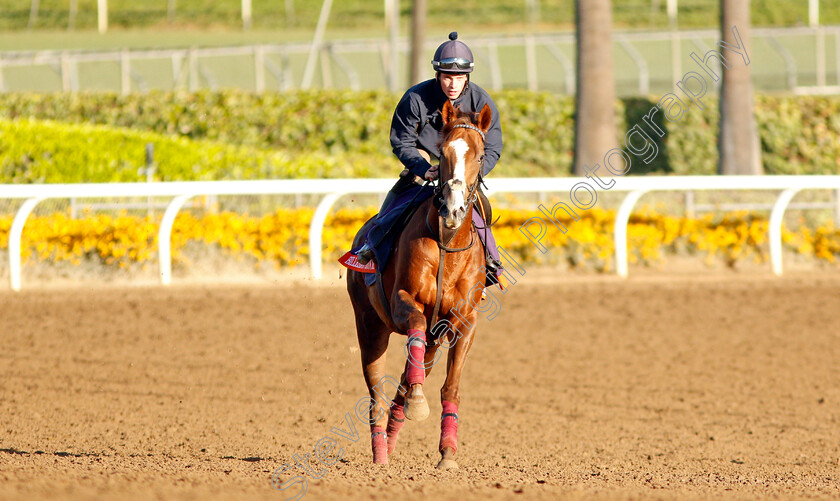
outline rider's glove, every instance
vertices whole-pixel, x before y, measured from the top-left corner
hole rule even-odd
[[[424,178],[429,181],[433,181],[439,177],[439,165],[434,165],[428,169],[424,175]]]

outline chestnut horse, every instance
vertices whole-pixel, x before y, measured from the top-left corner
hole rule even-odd
[[[354,310],[363,371],[370,394],[369,413],[374,463],[388,464],[388,454],[393,454],[404,419],[423,420],[429,416],[429,407],[423,392],[423,381],[439,357],[438,349],[447,342],[446,379],[441,389],[442,411],[439,468],[456,468],[458,407],[460,403],[459,384],[466,357],[472,343],[478,314],[474,306],[479,304],[485,280],[483,249],[472,221],[484,151],[484,134],[490,126],[492,112],[486,104],[479,114],[460,112],[448,100],[442,110],[443,123],[439,180],[434,196],[421,204],[394,245],[394,252],[379,278],[382,285],[365,286],[363,273],[350,270],[347,276],[347,287]],[[392,331],[408,337],[406,365],[399,384],[385,373],[386,352]],[[398,390],[392,402],[386,395],[383,387],[385,381]],[[363,227],[353,245],[358,248],[366,231]]]

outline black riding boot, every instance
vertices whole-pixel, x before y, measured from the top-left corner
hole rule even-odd
[[[502,267],[502,263],[494,259],[490,254],[485,247],[485,261],[486,275],[485,286],[487,287],[498,284],[497,272]],[[489,229],[492,223],[492,209],[488,200],[479,185],[478,194],[481,205],[484,209],[483,213],[485,226]]]

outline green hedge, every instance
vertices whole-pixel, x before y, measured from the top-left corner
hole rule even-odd
[[[8,183],[113,182],[127,182],[145,180],[145,175],[138,171],[145,165],[145,144],[154,144],[158,181],[283,178],[318,178],[380,175],[392,162],[388,157],[344,153],[333,155],[317,152],[292,153],[279,150],[264,150],[249,146],[237,146],[205,140],[195,141],[183,137],[165,136],[152,132],[96,125],[74,124],[28,119],[0,120],[0,182]]]
[[[187,179],[268,176],[278,177],[311,176],[315,177],[395,175],[399,168],[389,149],[388,132],[392,111],[399,96],[383,92],[322,91],[255,94],[240,91],[204,92],[190,93],[155,93],[120,96],[112,94],[0,94],[0,112],[13,119],[27,117],[76,124],[72,136],[82,145],[92,141],[102,148],[112,139],[83,139],[88,136],[131,135],[139,146],[143,133],[154,133],[155,141],[178,144],[177,138],[192,140],[196,144],[186,149],[219,148],[224,144],[243,157],[242,165],[269,165],[236,169],[205,156],[198,173],[186,168],[171,169],[171,175]],[[840,96],[814,97],[757,96],[755,109],[767,174],[834,173],[840,172]],[[572,97],[522,91],[493,92],[501,114],[506,148],[495,176],[567,175],[571,168],[574,131],[574,103]],[[718,110],[716,99],[706,98],[704,111],[692,105],[679,122],[658,124],[668,132],[660,144],[660,153],[650,165],[634,162],[633,173],[715,174],[717,159],[716,139]],[[630,98],[615,103],[621,142],[629,125],[642,123],[641,119],[657,100]],[[26,174],[21,158],[11,156],[7,148],[24,146],[1,139],[5,180],[42,180],[42,175]],[[32,125],[17,131],[16,139],[44,154],[52,143],[34,144],[42,140],[25,136],[41,129]],[[126,130],[80,127],[87,122]],[[130,164],[142,164],[142,146],[133,154],[141,156]],[[158,158],[169,158],[168,152],[158,150]],[[62,129],[56,124],[50,124],[49,131]]]
[[[124,96],[112,93],[57,93],[53,94],[19,93],[0,94],[0,107],[8,118],[28,117],[76,123],[90,123],[152,131],[163,134],[269,148],[291,148],[336,153],[344,151],[390,154],[387,133],[396,98],[386,92],[316,91],[256,94],[234,90],[216,92],[154,92]]]

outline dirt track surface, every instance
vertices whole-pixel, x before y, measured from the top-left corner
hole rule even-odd
[[[352,416],[360,440],[336,439],[345,456],[318,480],[310,478],[306,499],[549,499],[840,498],[840,278],[835,274],[777,278],[728,275],[717,277],[643,277],[622,281],[609,277],[524,281],[511,288],[495,321],[482,320],[462,381],[459,471],[436,471],[442,365],[426,381],[433,417],[421,423],[408,422],[388,468],[371,465],[368,429]],[[307,454],[334,427],[349,429],[344,417],[365,394],[350,305],[342,286],[204,286],[113,288],[0,292],[2,348],[0,355],[0,499],[284,499],[298,491],[272,489],[271,474],[296,454]],[[402,338],[393,336],[387,372],[396,377],[402,372]]]

